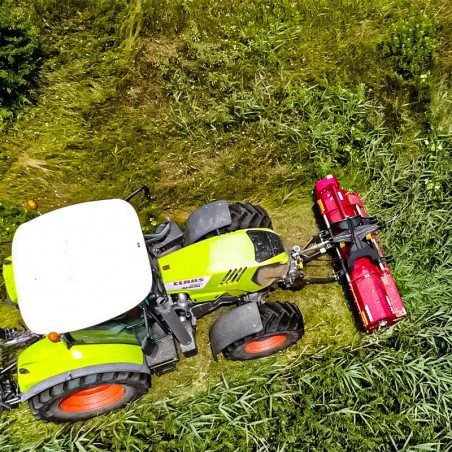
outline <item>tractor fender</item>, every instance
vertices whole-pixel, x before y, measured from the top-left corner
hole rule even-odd
[[[228,346],[237,341],[245,337],[262,331],[263,327],[258,307],[256,302],[251,302],[236,308],[217,319],[213,324],[209,332],[211,348],[214,359],[217,360],[217,355]]]
[[[31,345],[20,354],[18,360],[18,382],[21,394],[21,401],[25,401],[48,388],[65,381],[95,373],[104,372],[136,372],[150,374],[150,369],[145,363],[144,355],[139,345],[123,344],[88,344],[74,345],[69,348],[66,343],[62,341],[55,343],[50,342],[46,337]]]
[[[190,214],[185,225],[185,232],[184,245],[187,246],[194,243],[199,239],[209,233],[219,229],[230,225],[232,221],[228,201],[221,200],[202,206]]]

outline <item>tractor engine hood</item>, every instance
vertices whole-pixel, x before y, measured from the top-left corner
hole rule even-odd
[[[39,334],[47,334],[51,332],[63,333],[89,327],[106,321],[135,307],[149,294],[152,286],[152,273],[146,247],[137,214],[128,202],[116,198],[73,205],[52,211],[21,225],[14,236],[12,247],[14,275],[21,314],[29,329]]]

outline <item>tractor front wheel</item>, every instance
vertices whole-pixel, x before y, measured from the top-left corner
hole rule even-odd
[[[263,327],[262,331],[239,340],[229,346],[223,351],[223,355],[228,359],[241,361],[255,359],[265,357],[287,348],[297,342],[304,335],[304,326],[302,314],[299,309],[294,303],[286,302],[270,302],[259,306],[259,310]]]
[[[72,422],[87,419],[116,409],[140,397],[147,392],[150,385],[149,375],[137,372],[107,372],[89,375],[63,382],[45,390],[29,400],[29,405],[33,415],[36,419],[51,422]]]
[[[249,203],[233,203],[228,205],[231,217],[231,224],[204,235],[197,239],[197,241],[204,240],[219,235],[240,230],[252,228],[264,228],[273,229],[271,220],[265,209],[257,205]]]
[[[226,232],[230,232],[243,229],[254,228],[266,228],[273,229],[272,222],[265,209],[257,205],[249,203],[234,203],[229,205],[231,216],[231,225],[225,228]]]

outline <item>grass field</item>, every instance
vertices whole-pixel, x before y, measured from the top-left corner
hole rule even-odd
[[[216,314],[199,321],[199,356],[179,362],[178,371],[155,379],[149,394],[126,409],[86,422],[60,426],[34,421],[25,404],[0,419],[0,450],[79,451],[115,450],[264,451],[419,450],[452,451],[452,334],[451,142],[452,106],[452,8],[446,1],[324,0],[298,2],[290,0],[220,1],[158,0],[103,1],[4,0],[3,5],[32,22],[38,33],[43,60],[34,91],[22,96],[12,107],[0,104],[0,252],[7,257],[15,227],[30,217],[23,204],[28,198],[38,199],[42,213],[73,202],[124,196],[145,182],[152,190],[152,204],[136,203],[144,228],[149,231],[166,215],[182,222],[193,208],[217,198],[263,204],[288,244],[303,243],[315,230],[310,191],[317,179],[334,172],[345,187],[361,191],[368,209],[386,224],[379,237],[386,251],[395,257],[394,273],[410,317],[395,328],[367,337],[356,329],[351,311],[338,285],[308,287],[298,294],[273,294],[298,303],[305,317],[306,335],[296,346],[274,357],[251,363],[214,362],[210,356],[207,331]],[[1,303],[1,326],[15,326],[19,313]],[[314,271],[329,272],[328,264]],[[11,357],[2,350],[2,362]]]

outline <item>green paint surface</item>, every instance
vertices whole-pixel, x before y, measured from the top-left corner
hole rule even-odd
[[[104,364],[119,363],[133,363],[143,365],[143,354],[139,345],[115,344],[99,344],[75,345],[69,348],[63,340],[53,344],[46,337],[25,349],[19,356],[18,363],[18,379],[21,392],[27,392],[35,385],[51,377],[85,367]]]
[[[255,249],[246,231],[238,231],[207,239],[183,248],[159,259],[159,265],[164,283],[171,283],[171,288],[166,290],[170,293],[187,292],[194,302],[211,301],[224,294],[232,296],[238,296],[261,290],[271,284],[275,278],[269,278],[262,281],[262,285],[257,284],[253,279],[258,268],[278,264],[282,267],[283,271],[287,268],[288,256],[284,251],[260,263],[256,262]],[[242,277],[229,281],[228,277],[233,272],[240,273]],[[187,287],[181,291],[180,287]]]

